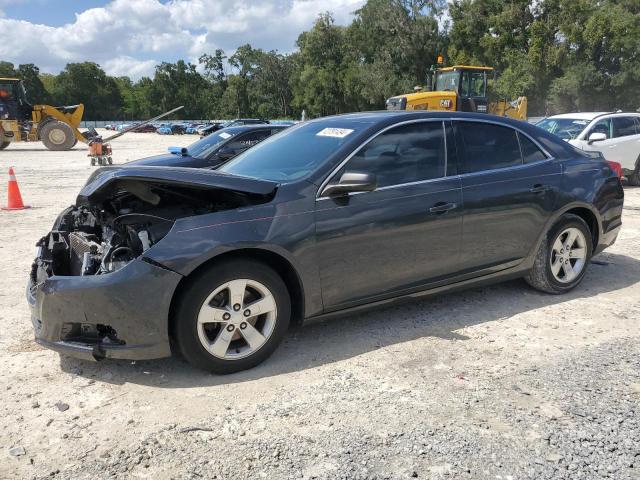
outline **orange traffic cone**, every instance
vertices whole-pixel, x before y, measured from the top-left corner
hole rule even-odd
[[[25,206],[23,202],[13,168],[14,167],[10,167],[9,170],[8,195],[8,203],[6,207],[2,207],[2,210],[19,210],[23,209],[30,208],[30,206]]]

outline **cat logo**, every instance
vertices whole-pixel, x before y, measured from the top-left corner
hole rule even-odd
[[[440,100],[440,107],[443,108],[451,108],[451,105],[452,103],[450,99],[444,99]]]

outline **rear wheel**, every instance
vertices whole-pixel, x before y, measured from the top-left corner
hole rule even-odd
[[[532,270],[525,279],[532,286],[537,289],[548,293],[559,294],[567,292],[574,288],[582,281],[592,254],[592,247],[591,232],[583,219],[575,215],[566,214],[550,229],[537,254]]]
[[[0,150],[4,150],[3,149],[7,148],[10,143],[11,142],[0,142]]]
[[[629,185],[636,186],[640,186],[640,156],[636,161],[636,167],[634,173],[631,174],[626,176]]]
[[[254,367],[269,357],[283,339],[289,325],[291,313],[290,298],[286,286],[280,276],[268,266],[258,262],[235,260],[217,264],[191,279],[179,301],[175,314],[175,339],[182,354],[194,366],[219,374],[227,374]]]
[[[55,151],[63,151],[70,150],[75,145],[76,139],[72,128],[66,123],[58,121],[49,121],[40,129],[40,137],[46,148]]]

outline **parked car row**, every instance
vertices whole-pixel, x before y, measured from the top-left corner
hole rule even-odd
[[[265,125],[226,127],[188,146],[163,155],[95,171],[77,197],[76,203],[62,212],[50,232],[39,243],[27,290],[36,341],[51,349],[85,358],[153,359],[170,355],[173,344],[191,364],[216,373],[232,373],[262,363],[279,346],[291,324],[378,307],[398,301],[521,277],[538,290],[555,294],[569,292],[582,281],[592,257],[614,243],[620,230],[624,195],[620,180],[603,157],[578,149],[542,128],[510,119],[460,112],[390,111],[341,115],[308,121],[288,128]]]

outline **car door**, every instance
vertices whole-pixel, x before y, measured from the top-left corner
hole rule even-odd
[[[561,185],[561,165],[552,159],[528,136],[508,126],[481,121],[456,121],[454,124],[461,162],[460,166],[462,198],[464,206],[461,260],[465,272],[480,274],[507,268],[521,262],[533,248],[553,210]]]
[[[603,153],[606,159],[619,162],[623,168],[631,171],[635,171],[637,161],[640,156],[640,131],[637,127],[637,117],[631,116],[616,116],[612,118],[613,126],[613,134],[616,144],[608,149],[608,154]]]
[[[420,287],[430,282],[442,281],[457,272],[461,234],[461,198],[460,181],[457,176],[447,176],[447,143],[443,121],[421,121],[406,123],[388,128],[363,145],[335,172],[324,182],[330,184],[338,181],[345,172],[375,173],[378,187],[373,191],[353,193],[332,197],[322,195],[323,186],[316,201],[316,244],[324,306],[328,311],[391,296]]]
[[[579,138],[571,142],[573,144],[579,148],[588,151],[595,151],[603,153],[606,159],[605,153],[615,150],[618,142],[613,135],[613,125],[611,117],[607,117],[605,118],[601,118],[592,123]],[[594,133],[601,133],[605,135],[607,139],[594,142],[589,141],[589,137]]]

